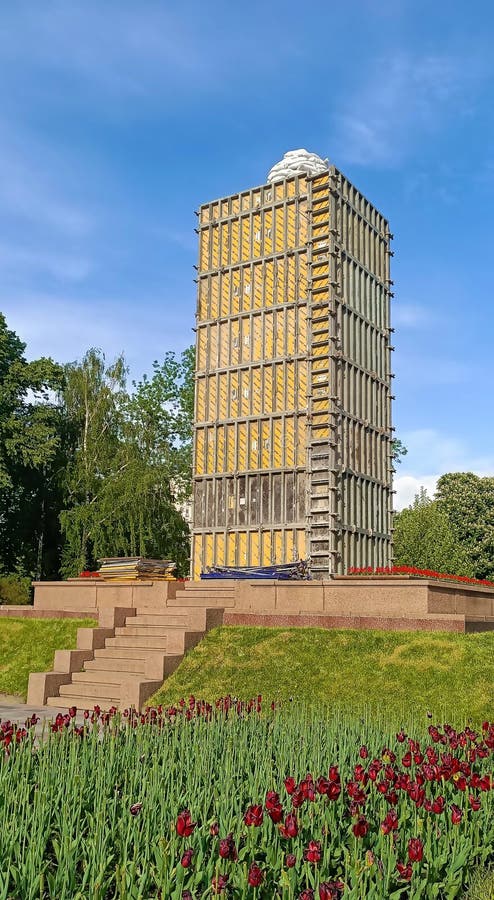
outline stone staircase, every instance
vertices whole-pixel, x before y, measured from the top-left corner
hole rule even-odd
[[[78,649],[74,651],[56,651],[54,673],[35,673],[30,676],[28,702],[41,702],[52,707],[75,707],[79,709],[92,708],[97,705],[104,709],[114,706],[121,709],[132,706],[139,709],[177,667],[186,652],[199,642],[207,630],[222,623],[223,608],[192,607],[188,609],[164,607],[142,607],[101,611],[100,624],[110,626],[91,629],[78,629]],[[34,696],[41,677],[44,678],[44,698]]]

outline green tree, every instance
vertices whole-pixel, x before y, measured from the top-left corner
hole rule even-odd
[[[59,477],[63,444],[61,411],[57,396],[63,385],[63,369],[50,359],[42,358],[28,362],[24,355],[25,345],[14,332],[8,329],[5,317],[0,313],[0,569],[5,572],[16,573],[31,577],[54,574],[58,566],[58,554],[60,539],[56,498],[59,493]]]
[[[481,477],[470,473],[447,473],[438,480],[436,497],[439,508],[447,516],[458,539],[467,554],[475,577],[494,580],[494,477]]]
[[[446,514],[437,501],[429,498],[425,488],[421,488],[420,493],[415,496],[414,503],[395,515],[394,549],[395,565],[403,565],[449,573],[469,576],[473,574],[469,558]]]
[[[408,452],[407,448],[400,439],[394,439],[391,443],[391,450],[393,465],[398,465],[401,463],[402,459]]]

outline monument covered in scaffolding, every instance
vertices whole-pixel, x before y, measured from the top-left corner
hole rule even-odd
[[[290,152],[270,170],[266,184],[203,205],[198,212],[199,247],[196,352],[192,574],[195,579],[210,565],[267,565],[307,558],[313,579],[346,572],[350,566],[388,566],[392,551],[392,466],[390,306],[390,230],[385,217],[334,167],[316,155],[303,150]]]

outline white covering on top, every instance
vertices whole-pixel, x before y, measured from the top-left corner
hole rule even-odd
[[[283,159],[272,167],[267,177],[267,182],[271,183],[285,179],[297,175],[306,174],[310,176],[314,176],[322,173],[328,170],[328,159],[324,160],[316,154],[311,153],[304,149],[298,149],[289,151],[285,153]]]

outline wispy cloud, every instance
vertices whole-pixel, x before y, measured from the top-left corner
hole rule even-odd
[[[434,317],[431,310],[421,305],[399,301],[393,308],[393,325],[411,329],[420,328],[431,322]]]
[[[455,55],[413,55],[403,52],[375,60],[369,71],[365,69],[365,80],[345,101],[345,110],[336,114],[334,143],[336,156],[348,163],[368,165],[387,166],[398,164],[415,149],[417,143],[440,128],[444,120],[454,112],[456,116],[468,114],[470,110],[469,97],[473,87],[485,76],[485,70],[479,59],[462,57]]]
[[[33,249],[7,243],[0,243],[0,263],[4,276],[21,272],[30,274],[43,273],[57,279],[76,282],[84,280],[92,270],[92,262],[87,258],[61,252],[55,252],[44,247]]]

